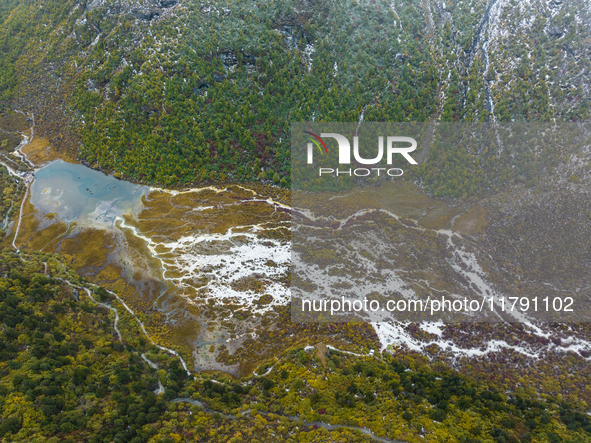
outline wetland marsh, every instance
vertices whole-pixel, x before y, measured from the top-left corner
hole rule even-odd
[[[291,244],[291,219],[293,212],[288,191],[266,186],[221,185],[185,190],[170,190],[148,187],[120,180],[81,165],[56,161],[36,170],[29,198],[23,203],[22,220],[16,243],[17,247],[64,255],[74,269],[91,282],[115,291],[130,306],[157,344],[178,350],[193,371],[220,370],[237,375],[275,353],[278,346],[288,346],[309,338],[311,333],[323,335],[327,331],[300,331],[310,326],[290,324]],[[391,222],[400,225],[400,237],[392,245],[405,244],[411,256],[396,258],[396,262],[407,267],[408,274],[401,275],[404,286],[420,292],[422,283],[431,291],[471,292],[485,275],[494,276],[498,271],[490,261],[483,261],[486,271],[480,268],[480,246],[468,238],[482,231],[487,223],[487,210],[479,205],[455,204],[427,196],[418,186],[406,181],[391,181],[365,190],[359,195],[335,194],[324,207],[313,208],[314,217],[337,213],[342,220],[361,210],[378,209],[393,214]],[[404,342],[402,332],[392,332],[385,324],[376,328],[376,345],[384,347]],[[429,254],[441,231],[459,233],[463,240],[456,236],[437,254]],[[411,265],[413,254],[430,257],[431,266]],[[9,227],[5,243],[15,238]],[[495,277],[496,283],[506,280],[506,276]]]
[[[221,347],[231,349],[253,334],[248,332],[258,319],[246,320],[253,314],[260,316],[288,303],[289,215],[286,209],[284,191],[276,189],[251,189],[239,186],[211,187],[182,191],[157,189],[126,182],[78,164],[71,164],[58,160],[37,170],[29,198],[23,205],[22,223],[15,242],[18,247],[64,254],[79,273],[93,283],[100,284],[120,294],[132,307],[157,342],[178,349],[188,361],[193,361],[195,370],[219,369],[236,373],[238,365],[224,365],[215,361]]]

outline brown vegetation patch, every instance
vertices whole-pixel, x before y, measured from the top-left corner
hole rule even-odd
[[[250,276],[239,279],[235,281],[230,284],[231,288],[237,291],[243,292],[247,291],[260,292],[264,290],[266,286],[265,282],[261,281],[259,277],[254,276]]]
[[[21,139],[18,135],[11,133],[6,132],[0,129],[0,152],[12,152],[18,146],[21,141]]]
[[[96,229],[85,229],[79,233],[62,241],[59,252],[67,254],[73,257],[72,267],[84,275],[86,270],[106,264],[108,252],[113,249],[116,245],[112,237],[107,232]]]
[[[21,114],[7,114],[0,116],[0,152],[6,152],[4,153],[12,152],[20,144],[22,137],[18,132],[24,132],[28,130],[30,126],[25,116]]]
[[[309,197],[303,194],[298,194],[295,200],[300,200],[301,205],[296,202],[297,206],[310,208],[315,215],[332,216],[337,214],[340,220],[359,211],[368,209],[385,210],[398,216],[417,221],[420,226],[431,229],[442,229],[448,226],[454,216],[461,212],[461,208],[452,205],[445,201],[431,197],[425,194],[420,187],[410,182],[395,181],[383,183],[377,186],[368,187],[337,193],[329,193],[319,198],[317,194]]]
[[[37,166],[59,159],[72,163],[75,162],[64,153],[58,153],[53,147],[47,138],[33,137],[30,143],[23,147],[22,152],[27,155],[28,159]]]
[[[29,129],[31,125],[23,114],[18,113],[14,114],[6,114],[0,117],[0,129],[5,131],[12,132],[23,132]]]
[[[466,213],[457,218],[453,226],[452,230],[464,235],[470,235],[482,233],[487,224],[485,216],[487,211],[481,206],[477,205],[468,210]]]
[[[18,233],[18,237],[15,239],[15,243],[18,247],[22,243],[22,247],[29,247],[28,242],[31,236],[39,229],[40,223],[36,215],[36,211],[34,207],[30,202],[30,192],[29,194],[23,208],[20,229]],[[11,232],[6,236],[7,246],[11,245],[12,239],[13,239],[18,222],[18,213],[17,213]]]
[[[61,222],[57,222],[37,231],[26,241],[26,247],[35,250],[50,252],[56,252],[59,248],[59,244],[72,230],[72,226]]]
[[[323,367],[326,367],[326,355],[328,351],[328,349],[326,345],[322,343],[320,343],[316,345],[316,355],[319,359],[322,364]]]
[[[227,191],[222,192],[206,189],[172,195],[162,191],[152,191],[143,201],[145,206],[135,221],[130,217],[126,217],[126,222],[135,226],[144,234],[153,238],[157,241],[175,241],[184,236],[192,235],[198,232],[219,233],[226,233],[231,227],[235,232],[248,231],[252,225],[277,223],[288,220],[288,214],[277,211],[275,207],[264,202],[251,203],[252,193],[237,186],[230,186]],[[279,231],[279,233],[273,233],[273,237],[281,236],[285,237],[286,233]]]
[[[120,278],[122,270],[121,267],[112,263],[109,263],[95,276],[97,283],[103,285],[107,283],[117,282]]]

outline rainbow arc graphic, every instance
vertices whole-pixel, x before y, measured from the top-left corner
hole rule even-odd
[[[310,135],[315,138],[308,137],[310,138],[307,138],[314,143],[318,148],[320,152],[321,153],[322,153],[322,149],[320,145],[321,144],[324,148],[324,150],[328,156],[328,151],[326,146],[322,139],[317,135],[311,132],[307,131],[302,131],[305,133]]]

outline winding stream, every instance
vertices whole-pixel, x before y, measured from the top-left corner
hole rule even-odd
[[[146,357],[142,352],[141,356],[144,361],[151,367],[156,370],[158,370],[159,369],[157,365]],[[158,380],[158,387],[155,391],[156,395],[160,395],[164,394],[165,390],[159,378]]]
[[[349,425],[333,424],[329,424],[318,420],[310,422],[301,420],[301,417],[279,414],[275,414],[290,420],[298,422],[302,426],[308,427],[323,428],[329,430],[348,429],[358,431],[376,441],[386,443],[405,443],[399,440],[395,440],[377,436],[368,428]],[[212,410],[204,403],[198,400],[194,400],[190,398],[176,398],[171,401],[179,403],[179,402],[188,403],[203,408],[205,411],[213,413],[218,413],[224,418],[233,420],[241,418],[236,415],[228,414],[223,414]],[[269,412],[255,410],[258,415],[268,416]],[[253,413],[253,409],[248,409],[240,413],[241,415]]]

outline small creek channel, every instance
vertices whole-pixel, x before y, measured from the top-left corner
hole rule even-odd
[[[287,418],[292,421],[296,421],[302,425],[300,426],[323,428],[328,430],[349,429],[358,431],[365,435],[366,435],[379,442],[390,443],[405,443],[399,440],[395,440],[377,436],[372,433],[370,429],[356,426],[335,424],[328,424],[321,421],[302,421],[299,417],[286,415],[276,414],[277,415]],[[208,412],[216,412],[209,409],[207,405],[201,401],[188,398],[176,398],[171,401],[180,403],[181,402],[188,403],[202,408]],[[240,418],[236,415],[228,414],[223,414],[219,414],[225,418],[234,420]],[[240,413],[243,415],[252,413],[253,409],[248,409]],[[258,414],[265,416],[270,414],[267,412],[254,410]]]

